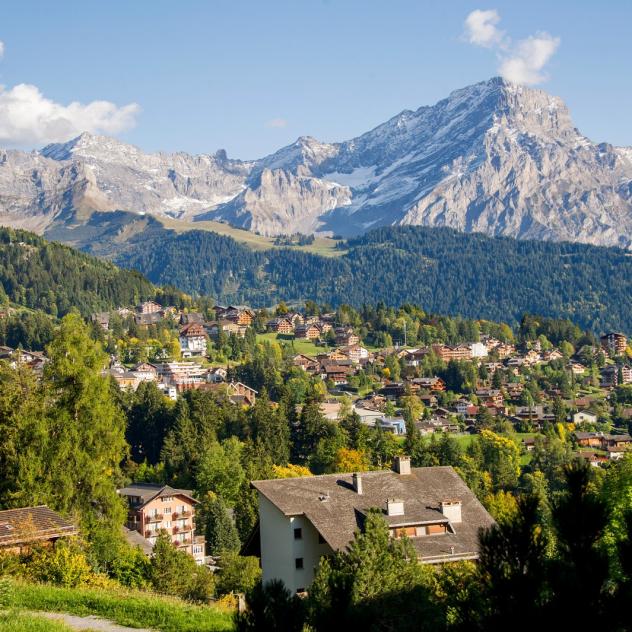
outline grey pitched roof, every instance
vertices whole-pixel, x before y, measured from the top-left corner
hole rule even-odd
[[[372,508],[384,509],[387,499],[398,498],[404,501],[404,516],[397,516],[397,524],[432,522],[446,522],[439,503],[448,499],[459,499],[462,503],[462,523],[451,523],[451,534],[410,538],[420,558],[427,561],[476,557],[478,553],[478,529],[494,524],[492,518],[453,468],[440,467],[412,468],[410,476],[390,471],[376,471],[361,473],[363,493],[358,495],[353,488],[351,473],[276,480],[253,481],[251,485],[287,516],[305,515],[334,550],[344,550],[353,539],[355,531],[360,528],[366,511]]]
[[[20,508],[0,511],[0,547],[38,540],[46,540],[75,535],[79,532],[76,526],[46,506],[41,506]]]
[[[118,490],[119,495],[130,497],[139,497],[141,500],[141,505],[145,505],[156,497],[181,495],[186,497],[194,503],[199,503],[192,495],[192,491],[183,489],[172,488],[172,486],[147,483],[134,483]]]

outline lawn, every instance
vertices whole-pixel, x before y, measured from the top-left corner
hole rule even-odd
[[[70,632],[71,628],[60,622],[49,620],[33,614],[12,610],[8,611],[0,611],[0,632]]]
[[[282,345],[286,345],[293,349],[298,354],[313,356],[327,351],[328,347],[322,346],[318,346],[311,341],[304,339],[294,339],[290,336],[279,335],[272,332],[273,333],[259,334],[257,336],[257,341],[271,341],[276,342]]]
[[[43,584],[34,584],[15,581],[11,585],[3,600],[7,606],[18,609],[37,611],[63,612],[81,616],[94,615],[108,619],[121,625],[138,628],[147,627],[164,632],[217,632],[233,630],[232,613],[213,606],[190,604],[178,599],[161,596],[137,590],[78,588],[65,588]],[[9,630],[16,629],[51,631],[64,630],[64,627],[49,627],[0,628],[0,630]]]

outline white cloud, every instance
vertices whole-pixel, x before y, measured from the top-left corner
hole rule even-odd
[[[273,128],[283,128],[287,126],[289,122],[285,119],[281,118],[276,118],[270,120],[266,122],[266,127]]]
[[[4,55],[4,53],[5,47],[4,42],[0,41],[0,58],[1,60]]]
[[[504,37],[504,31],[498,29],[496,25],[500,22],[500,17],[497,10],[473,10],[467,17],[465,21],[465,35],[468,42],[483,47],[490,48],[496,45],[502,45]]]
[[[548,77],[544,69],[560,45],[560,39],[545,32],[540,32],[521,40],[514,42],[498,26],[501,17],[496,10],[473,10],[466,18],[464,26],[466,40],[475,45],[495,50],[499,60],[498,72],[506,79],[516,83],[532,85],[545,81]]]
[[[547,74],[541,71],[556,51],[560,43],[560,39],[547,33],[539,33],[518,42],[513,50],[511,55],[502,60],[499,70],[502,76],[512,82],[530,85],[541,83],[547,79]]]
[[[136,116],[140,110],[139,104],[133,103],[120,107],[108,101],[95,101],[85,104],[74,101],[65,106],[45,97],[35,85],[20,84],[8,89],[4,86],[0,86],[0,143],[16,146],[30,146],[65,141],[85,131],[93,133],[116,134],[134,126]]]

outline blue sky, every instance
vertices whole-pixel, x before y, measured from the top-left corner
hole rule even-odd
[[[34,146],[90,125],[149,150],[211,152],[224,147],[232,157],[259,158],[302,135],[311,135],[326,141],[344,140],[372,128],[403,109],[433,103],[453,90],[498,74],[499,58],[519,49],[521,41],[545,30],[558,45],[540,71],[549,77],[540,86],[566,100],[579,129],[593,140],[632,146],[632,84],[630,80],[632,3],[624,0],[597,2],[586,0],[512,2],[327,0],[213,1],[111,0],[103,2],[8,0],[0,5],[0,40],[5,45],[0,71],[0,146]],[[506,44],[472,45],[464,35],[464,21],[473,10],[497,10],[495,27]],[[101,105],[66,109],[70,102],[86,104],[103,99],[120,107],[137,103],[126,110]],[[68,128],[42,119],[60,114],[73,120]],[[22,83],[37,88],[15,90]]]

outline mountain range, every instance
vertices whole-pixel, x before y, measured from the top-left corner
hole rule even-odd
[[[222,150],[206,155],[150,153],[107,137],[84,134],[65,143],[52,144],[39,151],[0,150],[0,224],[32,230],[62,240],[69,230],[86,227],[96,211],[101,218],[110,211],[127,211],[116,216],[119,239],[124,240],[126,231],[143,231],[145,214],[190,224],[203,220],[217,220],[267,236],[298,232],[355,236],[379,226],[398,225],[440,226],[497,236],[632,247],[632,149],[592,143],[575,128],[565,103],[543,91],[512,84],[498,77],[456,91],[435,105],[405,111],[359,137],[340,143],[324,143],[307,136],[262,159],[249,161],[232,159]],[[88,230],[82,239],[94,240],[96,232]]]

